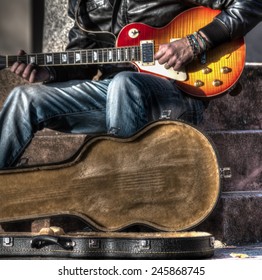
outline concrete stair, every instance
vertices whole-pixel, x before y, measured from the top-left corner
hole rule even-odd
[[[258,242],[262,240],[262,226],[261,222],[262,214],[262,102],[261,98],[262,88],[262,64],[247,64],[240,80],[240,84],[242,89],[239,93],[233,92],[222,97],[223,98],[211,100],[204,122],[201,126],[209,135],[213,141],[220,157],[221,167],[231,167],[232,178],[222,180],[222,189],[221,198],[215,210],[209,218],[201,225],[196,228],[213,232],[216,237],[227,244],[250,243]]]

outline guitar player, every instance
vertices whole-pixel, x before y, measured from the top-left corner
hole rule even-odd
[[[69,42],[66,50],[99,49],[107,49],[108,59],[107,63],[57,65],[52,61],[52,57],[48,57],[46,65],[41,66],[34,60],[25,61],[19,58],[10,65],[10,71],[29,81],[29,85],[16,87],[9,95],[0,114],[0,126],[1,130],[0,147],[0,168],[4,169],[17,165],[25,149],[32,139],[35,132],[44,128],[48,128],[63,132],[93,134],[107,133],[122,137],[130,136],[149,122],[163,118],[172,119],[181,119],[196,125],[200,123],[207,104],[206,99],[196,97],[184,92],[177,84],[175,80],[145,71],[138,71],[138,65],[125,61],[120,53],[111,51],[119,40],[118,36],[122,29],[132,23],[143,23],[157,30],[169,24],[174,18],[190,9],[197,7],[203,7],[218,11],[215,17],[199,29],[195,23],[203,21],[202,15],[196,16],[190,24],[197,29],[175,40],[167,40],[160,43],[155,52],[151,42],[141,43],[141,54],[142,65],[157,62],[162,69],[175,72],[179,72],[187,64],[196,60],[205,60],[209,52],[222,44],[241,38],[262,20],[262,0],[182,0],[70,0],[68,4],[68,14],[74,21],[74,25],[69,33]],[[131,28],[125,37],[120,40],[140,38],[140,28]],[[97,51],[92,53],[91,61],[100,62]],[[62,57],[62,64],[67,64],[68,59],[65,52]],[[20,51],[19,57],[26,55],[24,51]],[[176,25],[176,30],[183,27]]]

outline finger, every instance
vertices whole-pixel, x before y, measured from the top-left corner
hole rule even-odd
[[[174,56],[171,56],[165,64],[164,67],[167,69],[176,67],[177,64],[179,64],[179,57],[178,59],[177,55],[172,55]]]
[[[37,81],[36,78],[37,73],[37,69],[34,68],[31,72],[30,75],[29,79],[28,79],[30,83],[33,83]]]
[[[17,62],[19,63],[17,68],[16,69],[14,73],[20,76],[22,76],[24,71],[27,66],[26,64]]]
[[[25,68],[22,74],[22,77],[25,79],[29,80],[32,72],[36,67],[36,65],[34,64],[28,64]]]
[[[25,51],[20,49],[18,52],[18,55],[25,55],[27,53]]]
[[[163,65],[164,64],[168,63],[168,62],[170,58],[167,54],[165,54],[161,56],[158,60],[159,64]]]
[[[15,73],[17,69],[21,63],[22,62],[17,62],[19,61],[15,62],[10,68],[10,71],[14,73]]]
[[[158,62],[163,65],[167,63],[166,68],[170,68],[172,65],[171,61],[168,61],[175,55],[176,51],[175,49],[171,44],[167,44],[161,51],[162,51],[162,56],[158,58]]]
[[[172,65],[169,64],[169,62],[166,62],[164,66],[165,69],[170,69]]]
[[[155,56],[154,56],[156,60],[158,60],[163,56],[164,56],[166,52],[167,46],[168,45],[164,44],[159,46],[159,50],[156,52]]]

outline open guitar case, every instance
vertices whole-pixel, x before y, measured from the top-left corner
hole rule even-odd
[[[0,258],[60,258],[145,259],[184,259],[213,257],[215,236],[206,232],[189,231],[205,220],[215,208],[220,195],[221,183],[221,172],[217,154],[213,144],[205,134],[193,126],[179,121],[161,120],[149,124],[130,138],[125,138],[103,135],[89,138],[71,159],[61,163],[0,171],[0,223],[1,227],[0,238]]]

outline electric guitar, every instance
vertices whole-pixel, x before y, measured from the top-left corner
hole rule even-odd
[[[154,55],[160,45],[183,37],[196,31],[212,21],[213,19],[220,11],[202,7],[197,7],[188,10],[175,17],[169,24],[162,28],[154,28],[141,23],[133,23],[129,24],[122,29],[119,34],[116,43],[116,47],[104,49],[91,49],[39,54],[28,54],[21,56],[0,56],[0,69],[9,67],[16,61],[21,61],[27,63],[35,63],[41,66],[96,64],[125,63],[129,62],[134,64],[140,72],[144,72],[176,80],[179,87],[185,92],[194,96],[201,97],[211,97],[225,92],[231,88],[239,79],[244,67],[246,54],[246,50],[243,38],[226,43],[207,52],[206,62],[202,65],[199,59],[193,61],[180,71],[175,71],[172,69],[167,69],[154,60]]]

